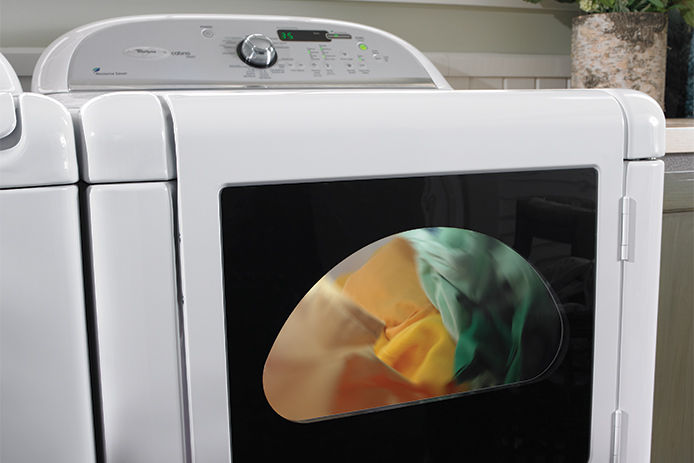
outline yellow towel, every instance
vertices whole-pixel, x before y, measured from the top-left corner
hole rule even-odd
[[[343,292],[367,311],[385,323],[385,329],[374,345],[374,350],[378,358],[396,370],[415,384],[429,387],[441,391],[453,380],[453,364],[455,345],[444,326],[440,315],[429,300],[421,287],[416,269],[415,252],[409,243],[401,238],[395,238],[381,248],[358,270],[337,280],[343,288]]]

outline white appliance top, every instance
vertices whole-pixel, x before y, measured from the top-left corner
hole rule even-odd
[[[175,89],[267,88],[450,88],[436,68],[414,47],[395,36],[370,27],[345,22],[321,19],[268,16],[212,15],[152,15],[107,20],[80,27],[60,37],[44,51],[35,68],[32,91],[45,94],[79,91],[100,91],[134,89],[164,90]]]
[[[15,95],[22,93],[22,89],[21,84],[13,68],[4,56],[0,53],[0,92]]]
[[[0,139],[6,137],[15,130],[17,122],[16,111],[13,96],[22,92],[21,85],[13,68],[2,54],[0,54]]]
[[[78,175],[72,120],[66,108],[52,99],[45,96],[22,92],[22,87],[16,74],[4,56],[0,53],[0,190],[9,188],[69,184],[77,181]]]

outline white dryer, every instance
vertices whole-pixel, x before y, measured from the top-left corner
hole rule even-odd
[[[42,95],[23,93],[16,75],[4,57],[0,54],[0,461],[9,463],[46,461],[70,463],[95,462],[92,404],[83,279],[77,182],[78,172],[72,123],[68,111],[54,100]]]
[[[655,102],[639,92],[608,90],[454,92],[426,58],[403,40],[369,27],[330,20],[259,16],[167,15],[115,19],[84,26],[61,37],[43,53],[34,74],[33,91],[46,94],[72,112],[79,140],[94,313],[97,327],[103,450],[107,461],[253,462],[297,459],[301,461],[530,461],[649,462],[657,304],[664,140],[664,116]]]

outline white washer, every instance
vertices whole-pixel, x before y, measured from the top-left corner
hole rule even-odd
[[[257,16],[168,15],[116,19],[88,25],[64,35],[43,53],[34,74],[33,88],[71,109],[81,141],[82,178],[91,185],[87,190],[95,316],[97,323],[105,452],[107,461],[269,461],[293,457],[306,461],[363,461],[399,458],[405,461],[449,461],[454,454],[476,460],[543,459],[547,461],[649,461],[650,446],[663,168],[664,116],[655,102],[639,92],[609,90],[454,92],[420,52],[392,35],[364,26],[330,20]],[[266,357],[283,324],[299,300],[324,273],[361,248],[396,232],[427,227],[457,227],[485,234],[513,248],[542,275],[565,317],[564,352],[542,378],[482,392],[301,424],[286,420],[274,411],[263,394],[262,377]]]
[[[53,99],[40,95],[23,93],[18,79],[4,57],[0,54],[0,460],[7,463],[47,461],[60,462],[95,462],[89,363],[85,311],[77,185],[78,173],[72,122],[67,110]]]

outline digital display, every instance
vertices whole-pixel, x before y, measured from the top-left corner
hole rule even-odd
[[[331,40],[327,37],[328,32],[324,30],[278,30],[277,33],[280,41],[310,42],[328,42]]]

